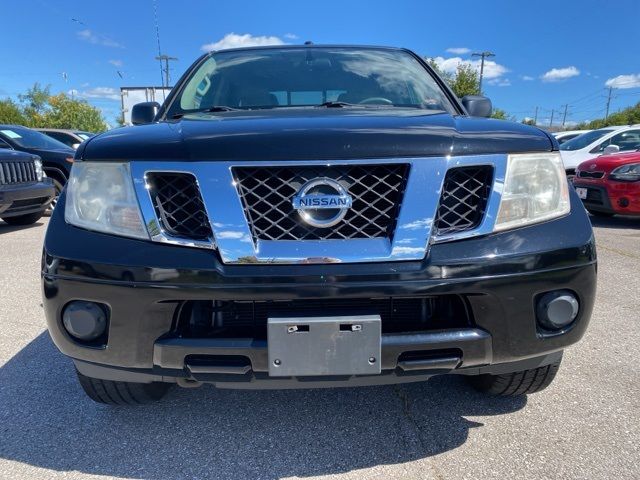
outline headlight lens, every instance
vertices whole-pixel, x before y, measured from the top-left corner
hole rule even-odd
[[[570,206],[568,184],[564,167],[559,153],[538,153],[534,154],[517,154],[509,156],[499,210],[493,231],[505,230],[560,217],[570,212]]]
[[[42,162],[40,158],[36,158],[35,160],[34,158],[34,163],[37,180],[39,182],[43,181],[44,176],[44,172],[42,166]]]
[[[614,180],[621,181],[627,181],[632,182],[640,180],[640,163],[624,165],[615,169],[610,173],[609,177]]]
[[[67,193],[65,213],[65,219],[68,223],[91,230],[130,237],[145,239],[149,238],[142,219],[133,185],[128,163],[74,162],[70,178],[67,184]]]

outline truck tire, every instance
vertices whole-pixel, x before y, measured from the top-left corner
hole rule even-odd
[[[40,219],[43,215],[45,211],[40,211],[29,214],[4,218],[2,218],[7,224],[12,225],[21,226],[30,225],[34,223]]]
[[[154,402],[161,399],[167,392],[172,384],[159,382],[147,383],[143,383],[123,382],[98,379],[86,376],[76,371],[78,378],[80,384],[87,396],[96,402],[111,405],[140,405]]]
[[[474,388],[481,392],[494,396],[515,396],[534,393],[541,391],[550,385],[556,375],[560,365],[561,359],[556,362],[545,366],[527,370],[498,375],[486,374],[470,377],[469,380]]]

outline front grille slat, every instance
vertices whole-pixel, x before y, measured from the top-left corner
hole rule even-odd
[[[446,173],[439,205],[434,225],[436,235],[440,235],[465,231],[473,229],[479,226],[484,216],[491,188],[493,173],[492,166],[459,167],[451,169]]]
[[[33,160],[29,161],[8,161],[0,162],[0,185],[5,185],[27,183],[36,181],[35,166]]]
[[[251,230],[254,240],[318,240],[364,238],[392,238],[403,197],[409,169],[409,164],[383,164],[373,165],[298,166],[294,167],[235,167],[233,172],[245,214]],[[316,178],[329,178],[341,184],[353,198],[352,207],[338,224],[328,228],[320,228],[305,224],[293,207],[292,199],[304,184]]]
[[[175,236],[199,240],[206,240],[212,238],[212,232],[199,188],[196,179],[192,174],[168,172],[152,172],[147,174],[147,180],[153,204],[158,218],[164,230]]]

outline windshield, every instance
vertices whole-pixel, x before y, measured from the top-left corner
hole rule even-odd
[[[12,127],[10,128],[4,128],[0,129],[0,135],[19,146],[24,148],[45,149],[60,149],[69,150],[68,146],[42,133],[27,128],[19,127]]]
[[[454,108],[429,72],[411,55],[405,51],[368,48],[334,48],[330,47],[284,48],[243,50],[214,53],[194,71],[169,109],[168,116],[220,106],[243,109],[279,108],[316,106],[328,102],[340,102],[366,107],[405,107],[454,112]]]
[[[598,130],[594,130],[590,132],[585,133],[565,142],[560,145],[560,150],[566,150],[570,151],[583,149],[599,139],[613,130],[609,129],[600,129]]]

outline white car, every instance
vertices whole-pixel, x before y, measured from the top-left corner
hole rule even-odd
[[[560,145],[578,136],[591,131],[592,130],[570,130],[566,131],[555,132],[551,134],[556,138],[556,139]]]
[[[640,149],[640,124],[635,125],[606,127],[588,132],[581,135],[560,145],[560,149],[565,169],[568,173],[574,173],[577,166],[581,163],[606,153],[607,154],[634,151]]]

